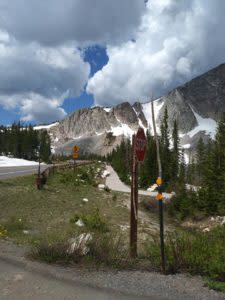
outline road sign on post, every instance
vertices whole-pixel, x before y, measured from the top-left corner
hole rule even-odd
[[[137,134],[132,136],[132,173],[131,194],[131,205],[130,226],[130,256],[134,259],[137,255],[137,232],[138,210],[138,162],[144,160],[146,149],[147,140],[143,128],[139,128]]]
[[[79,146],[75,145],[73,147],[73,153],[75,153],[79,152],[79,148],[80,150]]]
[[[136,135],[135,144],[135,148],[136,156],[138,161],[143,161],[145,156],[146,148],[147,141],[145,133],[143,128],[139,127],[138,131]]]

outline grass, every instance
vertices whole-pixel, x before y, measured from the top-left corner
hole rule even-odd
[[[57,173],[49,179],[43,190],[37,190],[35,184],[35,176],[20,177],[0,182],[0,238],[6,238],[7,236],[18,243],[24,243],[34,246],[33,257],[49,262],[57,262],[92,263],[120,268],[136,267],[141,260],[147,260],[148,269],[150,260],[152,268],[160,269],[160,258],[159,243],[156,237],[158,233],[158,216],[148,212],[144,212],[144,205],[139,205],[139,249],[140,257],[139,261],[130,261],[128,253],[129,227],[129,212],[127,204],[129,203],[129,194],[100,190],[96,187],[101,181],[100,177],[95,177],[101,173],[102,164],[98,164],[91,166],[77,167],[75,174],[71,171]],[[183,232],[176,229],[176,234],[167,234],[166,248],[167,271],[171,273],[186,271],[204,276],[206,284],[215,289],[224,291],[225,271],[225,228],[221,228],[208,233]],[[79,246],[72,254],[68,252],[69,240],[91,231],[93,238],[87,244],[89,250],[87,255],[82,255]],[[74,223],[80,218],[85,225],[81,228]],[[143,250],[141,246],[146,237],[150,237]],[[169,224],[166,217],[166,227],[173,231],[174,227]],[[88,203],[82,200],[88,198]],[[139,197],[143,200],[147,198]]]
[[[206,282],[210,287],[214,287],[223,291],[225,290],[225,226],[218,226],[208,233],[196,232],[186,232],[182,231],[167,235],[165,241],[166,269],[168,273],[175,273],[183,271],[204,276],[207,278]],[[150,261],[155,268],[160,269],[161,260],[160,257],[160,248],[159,241],[155,240],[154,242],[150,241],[146,245],[146,251]]]
[[[129,201],[129,194],[115,193],[110,193],[107,191],[101,191],[97,188],[100,178],[95,179],[95,175],[100,172],[102,165],[97,163],[96,165],[77,167],[75,175],[72,170],[58,173],[57,173],[49,179],[43,190],[37,190],[35,184],[35,176],[20,177],[0,182],[0,223],[7,231],[7,236],[19,243],[25,243],[30,244],[47,239],[51,241],[65,239],[69,238],[86,229],[78,226],[69,221],[76,215],[81,215],[86,216],[86,223],[91,223],[90,216],[94,211],[98,210],[103,219],[107,221],[108,226],[115,231],[119,229],[121,225],[129,225],[129,211],[124,203]],[[82,198],[87,198],[89,202],[84,202]],[[30,234],[23,234],[25,229]]]

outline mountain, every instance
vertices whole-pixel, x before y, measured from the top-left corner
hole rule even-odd
[[[73,113],[60,122],[54,124],[48,128],[52,141],[53,147],[56,153],[71,153],[72,146],[76,144],[80,146],[83,152],[91,152],[101,154],[105,154],[111,151],[116,145],[120,143],[124,136],[130,138],[140,125],[141,126],[152,131],[151,104],[150,102],[142,104],[138,102],[132,105],[128,101],[110,108],[102,107],[96,107],[78,110]],[[173,90],[166,95],[158,99],[154,100],[154,104],[157,126],[159,131],[159,125],[164,113],[165,106],[168,110],[169,120],[169,126],[171,130],[174,120],[177,119],[180,131],[181,141],[184,148],[194,147],[201,135],[206,140],[210,135],[213,139],[216,129],[216,123],[219,119],[221,114],[225,109],[225,63]]]

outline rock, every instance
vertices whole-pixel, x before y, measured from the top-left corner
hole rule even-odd
[[[79,237],[72,238],[68,241],[69,245],[69,247],[67,251],[70,254],[72,254],[76,252],[77,250],[81,255],[85,255],[88,253],[89,249],[87,245],[88,242],[92,240],[93,237],[92,236],[90,233],[84,233],[78,236]]]
[[[208,228],[204,228],[203,231],[204,232],[210,232],[210,228],[206,227]]]
[[[111,173],[107,170],[104,170],[101,176],[103,178],[105,178],[109,176],[110,174]]]
[[[103,190],[105,187],[105,185],[103,184],[99,184],[98,187],[98,189]]]
[[[87,198],[83,198],[83,202],[88,202],[89,200]]]
[[[225,216],[222,218],[221,225],[225,225]]]
[[[27,230],[23,230],[23,232],[25,235],[29,234],[29,231]]]
[[[84,226],[84,224],[82,220],[80,219],[76,222],[75,223],[76,225],[80,227]]]

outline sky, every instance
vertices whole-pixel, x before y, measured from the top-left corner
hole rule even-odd
[[[145,102],[149,100],[152,94],[157,98],[174,88],[218,65],[225,62],[225,41],[224,37],[225,19],[225,1],[221,0],[79,0],[16,0],[12,1],[0,0],[0,124],[8,125],[14,121],[20,120],[25,123],[50,123],[64,118],[75,110],[83,107],[102,106],[112,106],[125,101],[132,103],[136,101]]]

